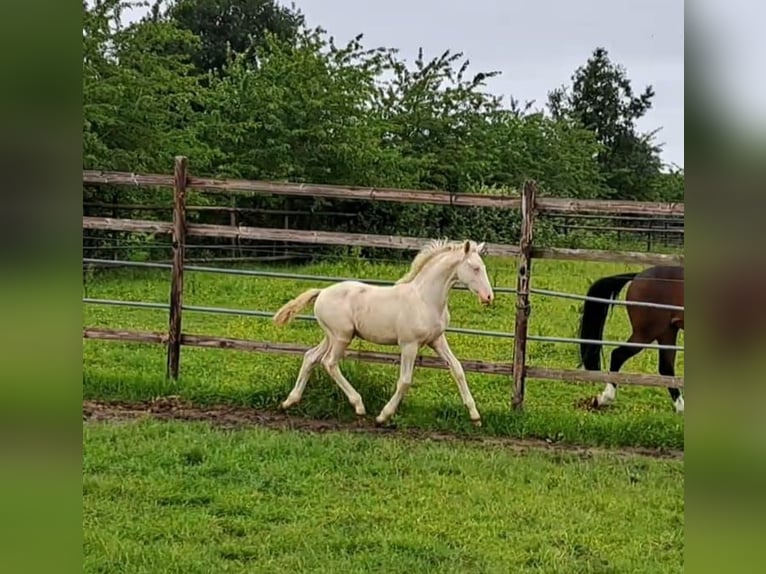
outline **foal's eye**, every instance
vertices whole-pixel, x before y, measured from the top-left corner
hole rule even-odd
[[[480,267],[477,266],[472,268],[473,272],[478,274],[480,271]]]

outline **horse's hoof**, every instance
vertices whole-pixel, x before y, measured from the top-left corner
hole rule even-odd
[[[286,411],[296,406],[299,402],[300,401],[294,400],[290,400],[292,399],[288,398],[283,401],[282,402],[279,407],[281,411]]]
[[[472,419],[471,421],[474,427],[480,427],[482,426],[482,422],[480,418],[476,419]]]

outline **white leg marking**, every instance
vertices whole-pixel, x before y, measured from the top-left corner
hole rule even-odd
[[[609,404],[614,402],[616,394],[616,388],[612,383],[607,383],[604,390],[598,398],[598,405],[600,406]]]
[[[677,413],[682,413],[684,412],[684,400],[683,395],[679,395],[679,397],[674,401],[674,405]]]

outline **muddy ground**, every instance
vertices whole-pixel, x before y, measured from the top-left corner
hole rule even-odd
[[[510,449],[519,452],[534,450],[574,454],[586,457],[601,454],[632,456],[644,456],[683,460],[683,451],[634,447],[606,448],[585,447],[551,442],[537,439],[519,439],[508,437],[478,437],[438,431],[427,431],[376,426],[373,421],[362,419],[351,422],[312,419],[279,412],[226,405],[206,406],[193,405],[176,397],[164,397],[152,401],[140,402],[113,402],[83,401],[83,421],[124,421],[148,418],[159,420],[190,421],[205,422],[221,428],[238,429],[258,426],[272,429],[293,430],[317,433],[340,431],[382,436],[438,441],[456,441]]]

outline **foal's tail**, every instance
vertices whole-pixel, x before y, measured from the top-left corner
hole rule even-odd
[[[611,303],[592,301],[585,301],[581,318],[579,338],[602,341],[604,327]],[[635,278],[638,273],[627,273],[602,278],[593,283],[587,292],[586,296],[606,299],[614,299],[628,282]],[[580,354],[582,365],[589,370],[600,370],[601,364],[601,343],[580,343]]]
[[[305,291],[297,297],[287,303],[277,311],[273,317],[273,321],[280,326],[287,324],[305,307],[317,298],[317,296],[321,293],[322,289],[314,288]]]

